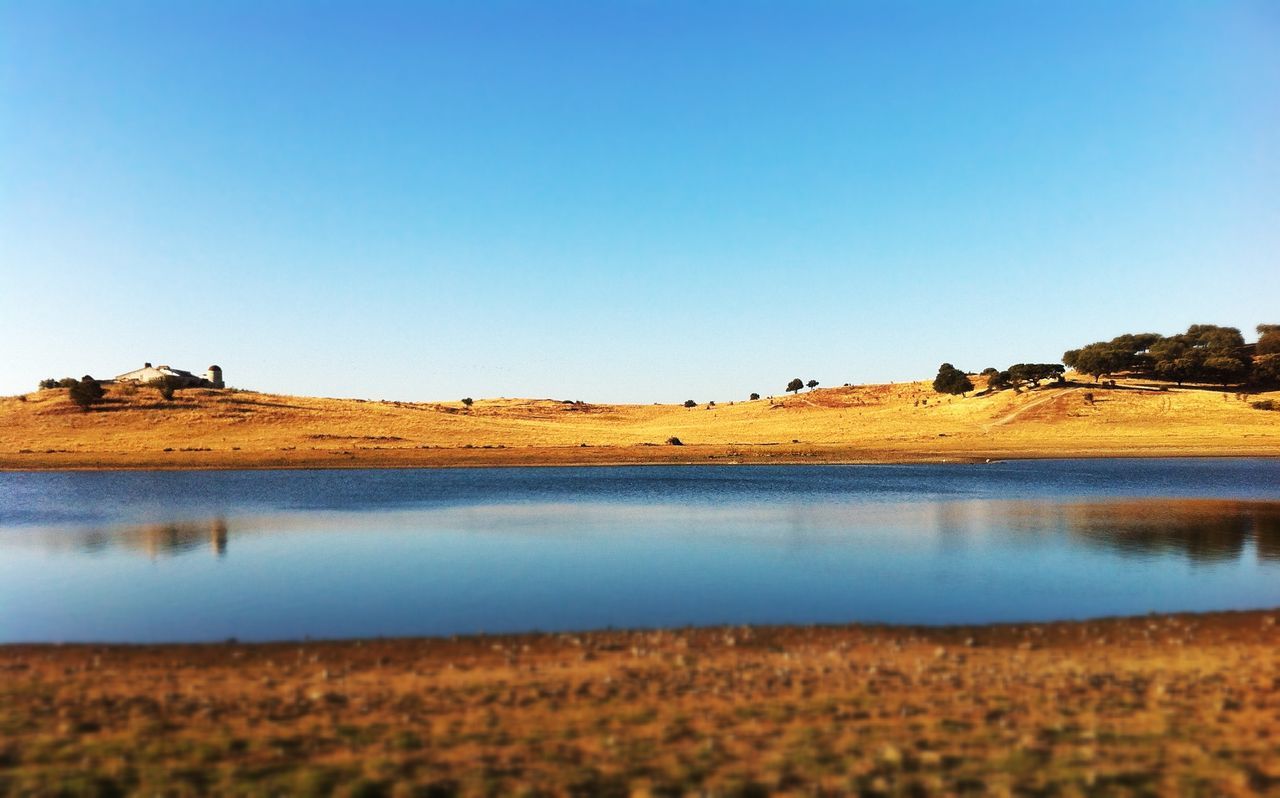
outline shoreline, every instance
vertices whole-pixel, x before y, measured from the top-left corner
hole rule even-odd
[[[987,451],[909,452],[850,450],[845,447],[811,447],[801,450],[744,451],[745,447],[684,445],[677,453],[664,446],[660,453],[628,452],[619,456],[619,449],[652,449],[658,447],[589,447],[597,451],[584,458],[578,446],[530,451],[503,449],[480,452],[471,449],[431,450],[431,454],[350,453],[337,460],[329,453],[282,457],[269,453],[231,453],[202,452],[206,457],[191,457],[187,452],[175,457],[142,456],[132,453],[46,453],[12,456],[0,455],[0,473],[128,471],[251,471],[405,469],[677,466],[844,465],[996,464],[1002,462],[1057,460],[1096,460],[1280,458],[1280,452],[1268,445],[1252,450],[1236,447],[1213,449],[1177,447],[1100,447],[1063,451]]]
[[[256,643],[142,644],[9,644],[0,646],[0,792],[49,793],[95,785],[99,794],[155,792],[412,795],[548,794],[671,795],[1142,793],[1257,794],[1280,790],[1275,721],[1279,709],[1280,613],[1277,609],[982,626],[772,626]]]
[[[449,634],[338,637],[334,638],[314,637],[255,640],[228,639],[145,642],[96,640],[74,641],[26,641],[0,642],[0,659],[6,651],[48,649],[66,650],[87,649],[155,650],[180,649],[203,650],[223,647],[268,648],[307,646],[363,647],[368,644],[480,647],[496,642],[504,643],[596,638],[607,639],[653,635],[715,636],[747,630],[754,636],[783,636],[801,631],[807,634],[850,634],[856,632],[892,637],[928,636],[942,638],[983,633],[988,640],[1023,638],[1028,634],[1039,635],[1050,629],[1066,634],[1079,633],[1079,628],[1096,624],[1126,626],[1148,621],[1192,621],[1206,618],[1216,625],[1235,626],[1257,616],[1267,628],[1274,624],[1280,633],[1280,605],[1242,609],[1189,610],[1046,620],[1025,620],[949,623],[860,622],[751,624],[716,623],[708,625],[617,627],[505,632],[478,632]]]

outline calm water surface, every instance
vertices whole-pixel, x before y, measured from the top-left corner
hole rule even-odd
[[[940,623],[1059,619],[1135,613],[1280,606],[1280,460],[1042,461],[983,465],[575,468],[241,472],[0,473],[0,641],[156,641],[405,635],[731,623],[818,623],[860,621]]]

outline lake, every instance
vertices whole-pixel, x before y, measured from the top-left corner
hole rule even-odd
[[[726,624],[880,622],[933,624],[1065,619],[1170,611],[1280,607],[1280,461],[1264,459],[1024,461],[972,465],[615,467],[505,469],[0,473],[0,642],[264,640]]]

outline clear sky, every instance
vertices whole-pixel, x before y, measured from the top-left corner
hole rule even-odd
[[[234,386],[290,393],[418,400],[521,395],[607,401],[720,401],[781,392],[791,376],[834,384],[931,378],[941,360],[969,369],[1060,359],[1063,349],[1128,331],[1176,332],[1194,321],[1251,327],[1280,320],[1280,4],[1273,2],[1090,2],[718,2],[594,0],[579,2],[79,2],[0,0],[0,394],[28,391],[44,376],[112,375],[153,360],[195,370],[218,362]]]

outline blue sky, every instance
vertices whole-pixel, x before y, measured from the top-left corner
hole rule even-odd
[[[216,361],[238,387],[302,394],[419,400],[521,395],[603,401],[735,400],[752,391],[778,394],[793,375],[835,384],[930,378],[944,359],[969,369],[1058,359],[1066,348],[1127,331],[1177,332],[1193,321],[1251,327],[1280,320],[1280,8],[1272,2],[555,2],[4,2],[0,15],[0,394],[27,391],[43,376],[119,373],[147,360],[198,369]]]

